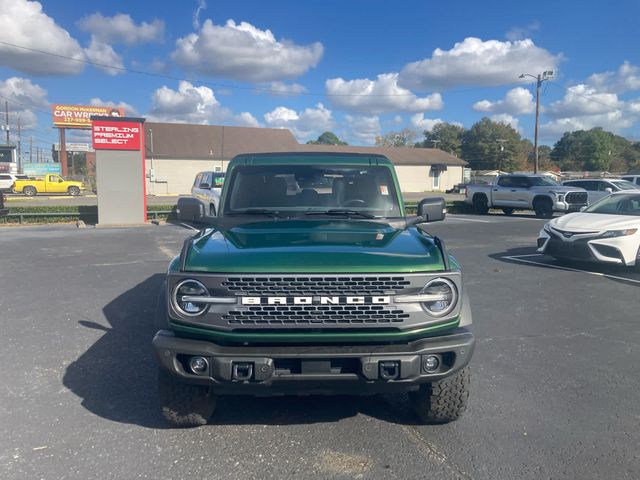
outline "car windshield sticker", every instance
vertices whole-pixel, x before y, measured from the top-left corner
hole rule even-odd
[[[380,187],[380,191],[382,195],[389,195],[388,187],[385,185],[381,185]]]

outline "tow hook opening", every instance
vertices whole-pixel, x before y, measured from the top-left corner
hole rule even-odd
[[[254,365],[250,362],[233,362],[232,367],[232,380],[239,381],[248,381],[252,379],[254,370]]]
[[[400,361],[395,360],[393,361],[379,361],[379,375],[382,380],[395,380],[399,378],[400,374]]]

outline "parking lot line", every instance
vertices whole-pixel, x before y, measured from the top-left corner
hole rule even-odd
[[[604,277],[617,280],[620,280],[637,284],[640,284],[640,280],[634,279],[598,272],[594,272],[589,270],[585,270],[569,267],[550,264],[542,262],[538,262],[522,258],[536,256],[542,257],[546,255],[542,254],[528,254],[526,255],[519,255],[502,257],[503,259],[508,260],[551,268],[568,271],[583,273],[595,276]]]

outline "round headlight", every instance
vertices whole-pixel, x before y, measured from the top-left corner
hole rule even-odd
[[[433,300],[421,302],[423,307],[430,315],[437,317],[443,316],[451,312],[456,306],[458,295],[456,287],[454,283],[444,278],[437,278],[430,281],[423,290],[422,294],[432,296]]]
[[[193,317],[198,316],[204,313],[208,307],[208,303],[199,303],[195,297],[205,297],[210,295],[207,289],[203,284],[196,280],[189,279],[181,282],[174,288],[173,301],[174,306],[179,313],[185,316]]]

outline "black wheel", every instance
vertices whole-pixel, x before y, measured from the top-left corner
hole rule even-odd
[[[178,381],[162,370],[158,371],[158,391],[164,418],[173,426],[183,428],[196,427],[205,425],[215,409],[216,405],[216,399],[209,387],[182,383]]]
[[[535,201],[533,205],[536,216],[540,218],[551,218],[553,215],[553,206],[551,201],[547,199],[539,199]]]
[[[514,212],[514,208],[503,208],[502,210],[505,215],[512,215]]]
[[[469,366],[450,376],[441,380],[427,384],[421,386],[417,392],[411,392],[409,395],[410,402],[414,411],[419,418],[426,423],[436,424],[441,423],[446,423],[457,420],[466,410],[469,395],[470,379],[470,371]]]
[[[209,216],[216,216],[216,209],[214,204],[212,202],[209,207]]]
[[[79,196],[80,194],[80,190],[79,188],[75,186],[72,186],[68,188],[68,193],[72,196]]]
[[[473,205],[472,203],[474,213],[481,215],[487,214],[489,210],[487,198],[483,195],[478,195],[473,198]]]
[[[28,196],[34,196],[37,194],[37,190],[32,186],[27,186],[23,188],[23,194],[27,195]]]

